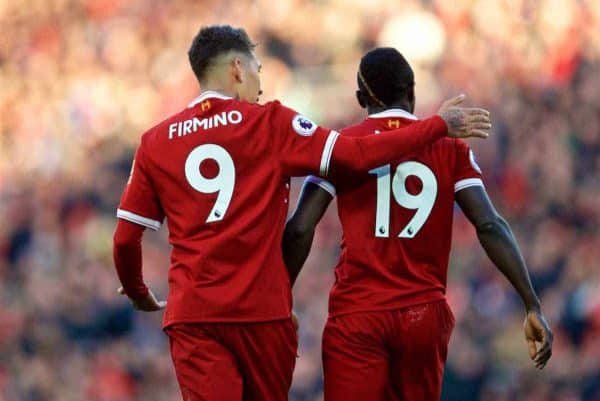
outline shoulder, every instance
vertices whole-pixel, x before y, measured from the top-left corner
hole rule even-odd
[[[471,166],[477,173],[481,174],[481,170],[477,163],[474,153],[469,146],[464,140],[456,138],[442,138],[429,146],[429,150],[427,153],[435,159],[441,161],[445,164],[457,168],[461,168],[461,166]]]
[[[280,102],[276,100],[271,102],[265,103],[264,107],[268,110],[270,119],[277,126],[286,130],[292,130],[302,136],[310,136],[320,127],[317,123],[309,117],[299,112],[280,103]]]
[[[438,140],[431,145],[430,145],[432,149],[440,151],[447,153],[455,153],[459,152],[464,149],[469,150],[468,146],[463,140],[456,138],[445,137]]]
[[[270,123],[273,120],[280,119],[286,117],[290,119],[297,113],[293,110],[283,105],[280,101],[276,100],[270,101],[263,104],[246,102],[247,101],[236,100],[232,100],[234,106],[244,113],[253,116],[258,117],[263,116],[268,118]]]
[[[147,148],[153,145],[158,139],[160,134],[164,129],[168,129],[168,124],[166,120],[154,126],[147,130],[141,135],[139,148],[142,149]]]
[[[444,137],[431,144],[426,146],[423,150],[417,153],[423,156],[432,158],[432,160],[437,160],[446,166],[453,166],[460,157],[461,152],[459,151],[460,145],[455,138]]]
[[[262,104],[258,103],[249,102],[242,100],[235,99],[231,99],[232,104],[233,106],[247,111],[260,113],[261,112],[266,112],[270,110],[275,109],[282,104],[276,100],[267,102]]]
[[[340,135],[351,136],[361,136],[369,134],[374,132],[377,128],[376,121],[367,118],[362,121],[358,123],[344,128],[340,130]]]
[[[456,150],[464,150],[468,151],[470,148],[468,144],[462,139],[458,138],[444,138],[453,141],[453,146],[454,146]]]
[[[260,109],[269,114],[288,119],[292,119],[295,115],[300,115],[300,113],[293,109],[283,104],[278,100],[274,100],[265,103],[262,105],[257,105]]]
[[[153,126],[143,133],[141,139],[143,143],[150,144],[155,141],[160,137],[162,133],[168,132],[170,126],[189,117],[192,112],[192,108],[187,107],[172,115],[171,115]]]
[[[274,109],[282,107],[286,108],[285,107],[279,100],[273,100],[260,105],[261,104],[257,104],[258,107],[261,107],[267,109]]]
[[[304,119],[312,122],[310,118],[302,113],[279,102],[281,101],[276,100],[265,103],[262,107],[266,110],[277,113],[279,115],[283,115],[291,119],[297,116]]]
[[[279,100],[273,100],[262,104],[256,103],[251,103],[243,101],[238,101],[238,103],[248,110],[260,113],[278,112],[288,110],[292,110],[282,104]]]

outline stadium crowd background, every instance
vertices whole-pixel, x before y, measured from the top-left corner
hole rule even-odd
[[[417,115],[433,113],[443,98],[465,91],[470,101],[491,108],[495,127],[491,140],[471,142],[483,170],[488,191],[515,231],[527,260],[545,312],[555,331],[555,352],[547,369],[538,373],[529,362],[521,328],[524,312],[512,288],[487,260],[470,225],[457,209],[448,295],[458,322],[451,341],[443,400],[448,401],[599,401],[600,393],[600,2],[591,0],[402,0],[243,1],[141,0],[0,0],[0,351],[0,401],[62,401],[179,400],[166,339],[160,328],[161,314],[135,313],[125,298],[116,295],[117,279],[112,264],[111,245],[115,208],[128,175],[132,154],[141,132],[194,99],[198,89],[185,55],[191,39],[202,24],[223,23],[244,26],[259,45],[257,51],[263,63],[263,101],[278,98],[321,123],[338,128],[364,118],[354,98],[356,66],[363,52],[378,44],[396,46],[414,65],[417,83]],[[340,233],[333,206],[320,226],[311,256],[295,290],[295,309],[300,319],[300,347],[291,401],[321,400],[320,341]],[[145,278],[158,295],[166,295],[169,248],[165,229],[145,236]],[[294,181],[292,206],[302,181]]]

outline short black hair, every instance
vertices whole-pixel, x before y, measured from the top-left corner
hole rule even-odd
[[[189,62],[198,80],[202,80],[206,71],[215,57],[230,51],[238,51],[250,55],[256,44],[252,43],[248,35],[244,29],[240,28],[234,28],[228,25],[203,26],[193,40],[188,53]]]
[[[357,77],[359,88],[364,98],[368,99],[372,104],[380,106],[388,106],[396,101],[401,100],[405,97],[414,96],[414,74],[412,68],[400,52],[394,48],[388,47],[380,47],[372,50],[365,54],[361,60]]]

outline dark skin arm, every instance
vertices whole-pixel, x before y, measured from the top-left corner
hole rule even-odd
[[[314,183],[307,182],[304,187],[300,195],[297,207],[292,216],[286,224],[283,235],[282,247],[284,260],[287,267],[291,285],[293,286],[299,274],[301,269],[307,258],[314,238],[315,228],[327,209],[333,198],[331,194]]]
[[[520,296],[526,309],[526,316],[524,324],[524,330],[530,356],[538,369],[543,369],[552,354],[553,335],[540,309],[540,303],[534,290],[523,258],[513,234],[507,222],[498,214],[483,187],[475,186],[457,192],[456,201],[476,229],[479,241],[494,264],[508,279]],[[296,211],[286,225],[282,244],[284,259],[293,285],[309,253],[314,235],[314,230],[333,198],[329,193],[313,183],[306,183],[300,197]]]
[[[497,212],[491,202],[484,188],[480,186],[464,188],[455,194],[455,199],[467,217],[476,229],[479,240],[490,259],[510,282],[520,296],[526,309],[526,316],[524,324],[524,329],[530,356],[538,369],[542,369],[548,361],[552,354],[552,347],[553,335],[540,309],[540,303],[533,288],[525,262],[512,232],[507,222]],[[537,343],[542,343],[538,347]]]

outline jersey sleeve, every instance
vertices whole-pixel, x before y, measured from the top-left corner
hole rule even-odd
[[[304,184],[310,183],[318,186],[322,189],[329,193],[332,197],[336,197],[336,189],[334,185],[328,181],[320,177],[314,176],[311,175],[306,178]]]
[[[288,176],[300,176],[311,174],[323,176],[327,175],[335,142],[339,134],[335,131],[321,127],[306,117],[289,108],[282,105],[278,102],[273,102],[271,118],[276,136],[278,157],[282,165],[284,174]]]
[[[473,186],[484,186],[482,178],[481,170],[477,163],[473,152],[470,148],[464,141],[457,139],[455,142],[456,159],[454,173],[454,192],[457,192],[463,189]]]
[[[153,230],[158,230],[164,219],[164,213],[159,201],[156,191],[148,174],[148,169],[144,155],[142,143],[138,148],[135,155],[129,179],[121,198],[120,204],[116,214],[118,218],[129,221]]]

